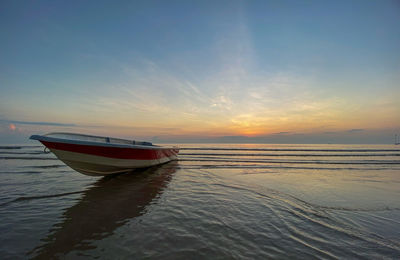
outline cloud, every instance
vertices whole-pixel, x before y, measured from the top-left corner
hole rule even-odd
[[[352,130],[348,130],[347,132],[352,133],[357,132],[361,132],[365,130],[366,129],[350,129]]]
[[[274,135],[280,135],[289,134],[292,132],[279,132],[277,133],[272,134]]]
[[[6,123],[9,124],[9,128],[13,131],[12,126],[13,126],[15,130],[15,124],[31,125],[50,126],[61,126],[74,127],[78,125],[74,124],[67,123],[49,122],[42,122],[28,121],[24,121],[6,120],[0,120],[0,122]]]

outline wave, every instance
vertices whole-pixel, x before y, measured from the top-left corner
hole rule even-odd
[[[42,166],[25,166],[25,168],[32,168],[43,169],[56,168],[60,168],[67,167],[67,165],[44,165]]]
[[[58,160],[57,158],[43,157],[0,157],[0,159],[9,160]]]
[[[0,174],[39,174],[43,172],[40,171],[19,171],[15,172],[0,172]]]
[[[306,170],[336,170],[340,171],[345,170],[355,170],[370,171],[374,171],[387,170],[387,168],[375,168],[377,167],[372,168],[370,167],[366,168],[348,167],[339,167],[341,168],[333,167],[309,167],[287,166],[279,166],[265,165],[255,164],[239,165],[225,164],[227,165],[205,164],[201,164],[197,165],[182,165],[178,168],[183,169],[283,169]],[[245,173],[248,174],[250,173]]]
[[[400,153],[380,154],[382,153],[374,154],[286,154],[276,153],[272,154],[272,153],[267,154],[263,153],[239,153],[241,154],[233,153],[181,153],[178,155],[191,156],[239,156],[256,156],[277,157],[330,157],[371,157],[392,156],[400,156]]]
[[[206,148],[198,148],[194,147],[192,148],[180,148],[180,150],[201,150],[222,151],[280,151],[301,152],[400,152],[400,149],[295,149],[273,148],[212,148],[214,147]]]
[[[287,204],[294,206],[298,210],[304,210],[304,206],[297,204],[299,203],[314,209],[329,210],[342,211],[365,212],[388,211],[396,211],[400,210],[400,207],[396,207],[382,206],[365,208],[357,207],[330,206],[322,205],[316,203],[310,202],[288,193],[273,189],[264,187],[257,189],[251,189],[247,187],[243,186],[239,184],[225,184],[217,183],[213,185],[215,185],[238,190],[242,190],[262,196],[267,198],[278,199],[285,202]],[[292,203],[295,202],[295,204]]]
[[[192,158],[194,159],[179,159],[179,161],[189,161],[197,162],[195,161],[208,162],[220,162],[241,163],[263,163],[284,164],[340,164],[338,165],[345,164],[359,164],[363,165],[364,164],[368,165],[381,164],[388,164],[392,165],[392,164],[396,165],[399,164],[400,166],[400,161],[377,161],[373,160],[357,161],[296,161],[274,160],[237,160],[215,159],[198,159]]]
[[[33,146],[0,146],[0,149],[16,149],[31,148],[39,148],[43,146],[35,146],[31,145]]]
[[[35,196],[23,197],[19,197],[13,200],[0,204],[0,208],[2,206],[5,206],[12,203],[22,201],[38,199],[51,198],[65,196],[82,193],[86,192],[84,191],[77,191],[75,192],[71,192],[55,194],[47,195]]]
[[[2,172],[0,170],[0,174],[38,174],[47,173],[44,171],[16,171],[14,172],[15,171],[8,172],[10,171]],[[64,173],[69,172],[71,171],[61,170],[56,170],[58,171],[54,171],[54,173]]]
[[[39,151],[25,152],[12,152],[8,151],[6,152],[0,151],[0,154],[9,154],[24,155],[29,155],[40,154],[44,154],[44,152],[43,151]]]

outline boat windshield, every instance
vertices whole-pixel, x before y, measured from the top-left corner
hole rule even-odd
[[[141,145],[152,146],[152,143],[139,141],[122,139],[119,138],[105,137],[88,135],[71,133],[50,133],[45,135],[45,136],[63,139],[82,141],[91,142],[105,143],[120,144],[137,145]]]

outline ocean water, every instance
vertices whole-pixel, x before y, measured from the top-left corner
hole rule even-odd
[[[7,259],[81,259],[141,259],[145,258],[170,259],[336,259],[400,259],[400,147],[392,145],[300,145],[186,144],[181,146],[179,160],[159,166],[110,177],[91,177],[80,174],[67,167],[53,155],[43,153],[43,147],[28,145],[0,146],[0,259]]]

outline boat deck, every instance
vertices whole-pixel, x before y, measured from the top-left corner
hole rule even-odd
[[[41,141],[69,143],[85,145],[121,147],[135,147],[137,148],[142,147],[148,149],[161,149],[165,148],[157,145],[153,145],[152,143],[148,142],[132,140],[123,139],[119,138],[89,135],[73,133],[53,132],[55,133],[50,133],[43,135],[33,135],[30,139]]]

